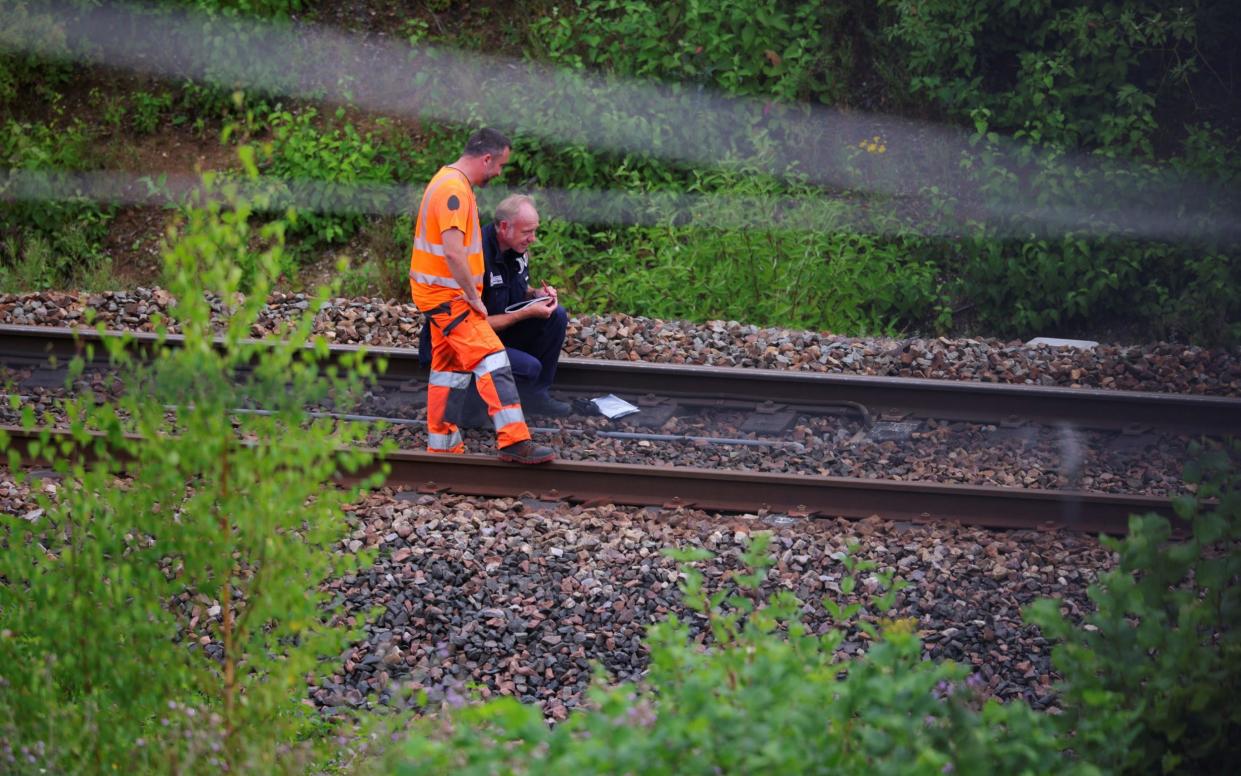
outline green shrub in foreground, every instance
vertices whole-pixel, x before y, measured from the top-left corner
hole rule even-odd
[[[592,688],[589,706],[550,730],[538,710],[507,698],[450,712],[444,719],[423,724],[393,761],[397,772],[530,773],[987,773],[1136,772],[1226,773],[1241,759],[1241,712],[1233,701],[1241,674],[1241,585],[1241,496],[1235,464],[1241,443],[1191,464],[1185,480],[1200,484],[1196,499],[1180,499],[1177,510],[1193,529],[1190,540],[1171,544],[1169,522],[1156,516],[1133,517],[1128,538],[1104,541],[1120,555],[1117,570],[1103,575],[1089,593],[1099,609],[1079,628],[1066,623],[1053,600],[1031,606],[1028,617],[1061,642],[1052,659],[1065,678],[1061,690],[1065,714],[1039,715],[1020,703],[978,705],[960,666],[919,661],[919,645],[907,620],[888,623],[880,633],[865,622],[857,625],[877,640],[865,656],[843,661],[833,656],[842,634],[807,635],[797,619],[801,603],[783,591],[755,610],[749,600],[761,580],[767,541],[759,535],[743,560],[759,571],[734,578],[738,589],[705,596],[701,575],[686,567],[686,605],[706,619],[715,643],[707,650],[695,645],[688,627],[673,618],[650,629],[651,668],[643,684]],[[825,599],[824,604],[840,623],[857,613]],[[845,559],[851,575],[840,584],[847,593],[861,564]],[[692,551],[680,555],[684,561],[704,557]]]
[[[318,669],[321,656],[339,653],[347,634],[333,625],[320,582],[360,562],[330,551],[346,531],[341,507],[358,496],[331,483],[339,470],[352,471],[370,460],[362,451],[339,457],[336,448],[360,444],[364,432],[354,425],[306,419],[305,404],[329,396],[344,407],[369,373],[360,359],[324,376],[317,361],[326,353],[321,338],[308,348],[316,304],[270,348],[247,341],[281,262],[282,222],[269,223],[258,235],[249,229],[250,208],[233,194],[228,205],[191,210],[188,225],[165,253],[165,272],[176,299],[173,316],[186,340],[180,349],[162,347],[150,368],[130,363],[119,347],[109,347],[128,384],[121,399],[97,402],[89,393],[65,404],[73,441],[44,441],[39,451],[61,478],[52,491],[37,487],[42,514],[0,516],[0,771],[23,773],[247,772],[302,771],[306,760],[296,741],[317,729],[317,713],[305,703],[306,677]],[[252,295],[241,297],[236,255],[259,242],[270,246],[258,257]],[[231,411],[252,401],[272,415],[238,415]],[[212,322],[212,300],[227,308],[222,330]],[[0,437],[15,474],[21,457]],[[26,427],[47,424],[26,409]]]
[[[1198,774],[1231,772],[1241,760],[1241,707],[1235,698],[1241,685],[1241,487],[1234,461],[1226,451],[1215,451],[1187,469],[1186,482],[1199,483],[1198,500],[1181,499],[1176,502],[1178,514],[1192,525],[1192,535],[1187,541],[1170,542],[1170,522],[1155,515],[1130,518],[1130,534],[1123,540],[1103,538],[1104,543],[1119,554],[1119,565],[1090,588],[1089,595],[1097,607],[1080,629],[1067,623],[1054,600],[1044,600],[1030,608],[1026,616],[1049,636],[1062,640],[1053,653],[1053,662],[1065,679],[1061,691],[1066,713],[1058,719],[1077,754],[1125,773],[1173,772]],[[1201,499],[1218,499],[1213,508],[1203,508]],[[1241,455],[1241,444],[1233,443],[1232,456]]]
[[[865,656],[842,661],[834,652],[845,636],[837,629],[818,637],[807,633],[798,618],[801,602],[785,591],[756,606],[751,601],[771,562],[767,555],[769,535],[757,534],[743,560],[754,572],[734,577],[735,588],[706,596],[701,574],[687,564],[683,586],[687,606],[707,619],[714,641],[706,650],[692,642],[688,626],[674,617],[650,629],[651,666],[644,684],[592,688],[589,707],[549,729],[538,709],[508,698],[456,710],[443,720],[423,722],[393,761],[398,773],[533,774],[952,773],[1058,773],[1093,770],[1060,756],[1051,720],[1020,704],[979,703],[968,689],[964,667],[920,661],[920,646],[910,621],[890,622],[880,631],[868,623],[857,624],[876,641]],[[829,610],[845,620],[857,612],[827,602]],[[706,557],[701,550],[678,554],[686,562]],[[892,603],[890,593],[875,608],[882,612]],[[862,571],[867,564],[849,562],[850,571]]]

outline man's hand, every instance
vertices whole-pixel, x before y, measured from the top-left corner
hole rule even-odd
[[[465,299],[472,309],[477,312],[485,318],[487,318],[489,314],[487,309],[481,297],[475,296],[472,298],[466,295]]]
[[[553,300],[558,304],[558,297],[556,289],[545,282],[542,282],[540,291],[541,295],[550,297]]]
[[[535,318],[546,319],[550,317],[558,305],[556,298],[550,295],[548,299],[539,301],[528,305],[517,312],[523,319],[528,318]]]

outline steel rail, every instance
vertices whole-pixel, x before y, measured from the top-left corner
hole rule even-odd
[[[564,461],[538,466],[519,466],[481,455],[444,455],[398,450],[364,470],[341,476],[345,482],[358,482],[386,464],[391,469],[387,485],[429,494],[448,492],[487,497],[519,497],[527,494],[541,500],[562,500],[576,503],[691,508],[724,513],[773,513],[803,518],[826,517],[864,518],[874,515],[890,520],[920,522],[950,522],[1004,529],[1061,529],[1094,533],[1124,534],[1131,514],[1159,513],[1178,523],[1169,499],[1149,496],[1118,495],[1076,491],[1056,491],[780,474],[744,471]],[[30,443],[40,436],[16,427],[0,427],[27,460],[32,459]],[[54,431],[52,437],[65,437],[68,432]]]
[[[762,472],[563,461],[536,467],[518,467],[489,457],[474,455],[448,457],[418,452],[402,452],[387,457],[395,481],[430,493],[440,489],[480,496],[513,496],[527,491],[541,499],[561,499],[576,502],[668,507],[685,506],[714,512],[741,513],[773,512],[799,517],[833,517],[864,518],[875,514],[886,519],[923,522],[957,521],[986,527],[1063,529],[1114,534],[1126,532],[1130,514],[1158,513],[1173,518],[1170,500],[1158,497],[1117,495],[1074,491],[1042,491],[993,487],[780,474]]]
[[[915,416],[1005,424],[1027,422],[1124,431],[1157,428],[1187,434],[1220,436],[1241,434],[1241,399],[1210,396],[884,377],[564,358],[557,372],[557,387],[568,391],[622,393],[635,397],[649,394],[702,401],[747,401],[804,407],[833,406],[851,402],[867,407],[876,418],[893,409]],[[45,361],[51,356],[64,360],[83,352],[87,344],[94,344],[97,357],[102,336],[94,330],[25,326],[0,326],[0,359],[30,362]],[[334,344],[329,351],[332,360],[363,350],[368,358],[386,358],[388,379],[426,380],[426,371],[420,364],[415,349]],[[154,333],[129,333],[134,348],[149,351],[158,343]],[[169,335],[168,346],[177,347],[181,337]],[[103,336],[118,337],[122,332],[108,332]]]

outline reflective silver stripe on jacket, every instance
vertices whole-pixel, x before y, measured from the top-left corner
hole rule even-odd
[[[459,289],[460,287],[456,280],[450,277],[443,277],[416,272],[411,269],[408,276],[414,281],[424,285],[429,285],[445,287],[455,289]],[[475,286],[482,284],[484,276],[483,274],[473,275],[473,281]]]
[[[428,383],[435,386],[446,387],[450,389],[463,389],[469,386],[471,378],[471,372],[459,372],[431,371],[429,376]]]
[[[443,450],[452,450],[464,442],[460,431],[456,431],[450,434],[438,434],[428,433],[428,447],[432,449]]]
[[[502,410],[491,416],[496,431],[499,431],[509,424],[517,422],[524,422],[524,414],[520,408],[509,408]]]
[[[500,369],[510,367],[510,362],[506,352],[501,350],[486,356],[473,368],[473,374],[479,377],[491,373]]]
[[[423,237],[415,237],[413,247],[417,250],[437,256],[441,257],[446,256],[444,245],[436,245],[431,243]],[[464,247],[467,256],[482,252],[481,238],[479,240]]]

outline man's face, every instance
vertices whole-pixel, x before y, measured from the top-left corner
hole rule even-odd
[[[539,224],[538,214],[532,208],[522,207],[511,221],[501,221],[497,226],[498,235],[505,248],[524,254],[528,248],[536,241]]]
[[[480,182],[480,186],[485,184],[493,178],[501,175],[503,167],[509,160],[511,149],[506,147],[499,155],[488,154],[483,157],[485,162],[482,181]]]

